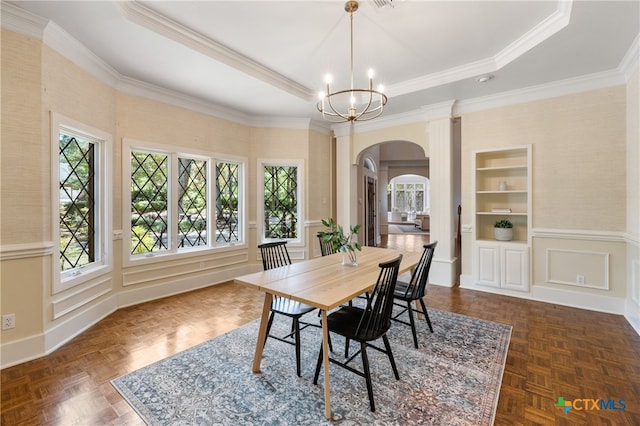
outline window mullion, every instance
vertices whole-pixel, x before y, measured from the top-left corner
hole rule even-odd
[[[169,157],[168,180],[168,192],[167,215],[167,232],[169,240],[168,244],[169,248],[169,251],[174,253],[178,251],[178,214],[179,211],[178,201],[178,154],[173,153],[167,154]]]

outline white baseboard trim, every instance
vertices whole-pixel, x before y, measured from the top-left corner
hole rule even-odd
[[[567,290],[538,286],[532,286],[531,299],[544,302],[557,304],[565,306],[620,315],[624,315],[624,309],[625,299],[617,297],[588,293],[583,293]]]
[[[587,293],[583,293],[567,290],[533,285],[530,293],[521,293],[488,287],[478,286],[474,283],[472,275],[461,275],[460,280],[460,287],[466,289],[491,293],[537,301],[588,310],[613,314],[622,315],[640,336],[640,308],[631,302],[623,298]]]
[[[233,279],[234,277],[263,270],[261,265],[248,265],[240,267],[202,275],[158,285],[124,291],[109,296],[92,305],[88,308],[72,314],[66,319],[40,334],[23,339],[0,344],[0,370],[9,367],[48,355],[95,324],[120,308],[137,304],[222,283]]]
[[[447,260],[434,258],[432,261],[429,273],[429,282],[438,285],[448,287],[452,287],[456,284],[455,275],[455,259]]]
[[[44,354],[44,334],[38,334],[24,339],[3,343],[0,348],[0,369],[2,369],[38,358]]]
[[[637,333],[640,335],[640,307],[631,300],[627,300],[626,303],[624,316]]]

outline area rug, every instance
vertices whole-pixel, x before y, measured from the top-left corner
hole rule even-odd
[[[371,369],[376,412],[370,412],[365,380],[331,363],[330,370],[332,421],[325,419],[323,377],[321,372],[318,386],[313,384],[313,375],[322,339],[320,328],[310,327],[302,332],[302,377],[296,377],[294,347],[269,338],[264,349],[260,375],[252,373],[251,368],[259,324],[258,320],[192,348],[113,380],[113,385],[148,425],[320,425],[325,424],[362,425],[405,425],[416,424],[439,425],[489,425],[493,423],[511,332],[511,326],[432,309],[430,315],[435,333],[430,333],[424,321],[418,323],[419,349],[414,349],[410,327],[393,322],[389,337],[401,379],[396,382],[387,356],[374,350],[368,350]],[[290,320],[277,315],[272,330],[285,334],[291,328]],[[333,335],[334,357],[340,357],[344,350],[344,341]],[[317,312],[312,312],[306,320],[318,322]],[[361,369],[361,362],[359,358],[352,361]]]
[[[420,234],[429,234],[429,231],[424,231],[420,228],[412,224],[408,225],[390,224],[388,226],[388,232],[392,234],[401,234],[405,233]]]

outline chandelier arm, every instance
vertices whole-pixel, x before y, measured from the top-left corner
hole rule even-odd
[[[351,91],[347,90],[343,90],[341,91],[332,93],[327,96],[327,100],[330,108],[333,113],[333,114],[329,113],[330,115],[342,117],[342,118],[347,121],[351,121],[348,115],[340,113],[336,109],[333,105],[332,100],[334,97],[343,93],[348,93]]]

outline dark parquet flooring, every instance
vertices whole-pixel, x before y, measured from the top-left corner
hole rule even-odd
[[[495,425],[640,425],[640,337],[622,316],[601,313],[469,290],[431,285],[425,302],[431,307],[513,325],[513,330],[495,420]],[[259,317],[263,295],[254,290],[230,282],[118,310],[49,355],[1,371],[1,425],[140,425],[141,420],[110,384],[111,380],[233,329]],[[578,405],[589,409],[575,409],[566,414],[554,406],[559,396],[571,401],[582,399],[624,400],[625,410],[596,410],[588,403]],[[406,234],[384,236],[382,246],[419,251],[430,236]]]

